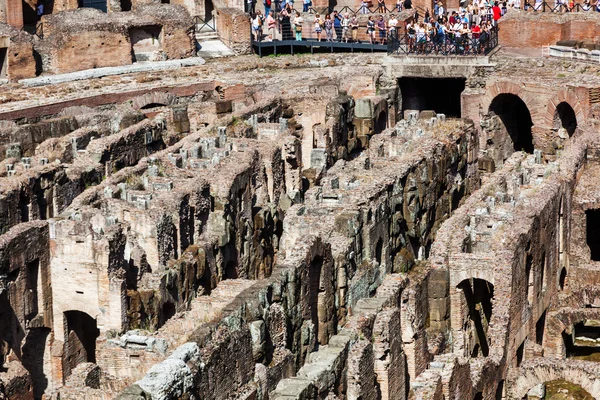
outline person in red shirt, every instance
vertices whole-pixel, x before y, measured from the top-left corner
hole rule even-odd
[[[496,25],[498,20],[501,18],[501,10],[497,2],[495,2],[493,7],[492,8],[493,15],[494,25]]]

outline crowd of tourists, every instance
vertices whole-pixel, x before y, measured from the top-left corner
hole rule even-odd
[[[269,0],[265,0],[265,17],[259,9],[251,17],[252,30],[256,41],[289,40],[300,41],[308,37],[312,40],[331,42],[359,42],[359,33],[362,29],[366,34],[370,44],[386,44],[389,36],[395,37],[398,30],[399,22],[394,12],[369,15],[365,26],[360,24],[358,15],[334,11],[323,15],[315,14],[311,32],[302,32],[307,29],[303,15],[293,8],[293,3],[289,0],[284,2],[277,16],[270,6]],[[414,46],[429,42],[441,44],[449,40],[458,41],[468,38],[478,39],[485,38],[507,10],[508,4],[482,0],[473,0],[469,5],[460,7],[457,11],[448,12],[441,1],[436,3],[432,11],[427,9],[422,17],[416,10],[411,21],[406,24],[405,29],[407,40]],[[412,8],[409,0],[397,5],[396,9]],[[387,10],[384,3],[383,8]]]

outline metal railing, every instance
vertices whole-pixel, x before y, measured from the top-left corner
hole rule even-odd
[[[539,2],[533,1],[525,1],[523,4],[522,9],[526,11],[541,12],[557,12],[561,13],[568,12],[593,12],[598,11],[595,4],[595,0],[593,3],[575,3],[571,8],[569,5],[562,2],[556,2],[553,4],[546,1]]]
[[[192,19],[194,19],[194,25],[195,33],[205,32],[210,31],[216,32],[216,28],[215,19],[214,17],[207,21],[204,20],[198,16],[196,16]]]
[[[43,39],[44,35],[43,30],[43,24],[42,22],[38,22],[35,26],[31,25],[25,25],[19,30],[27,32],[33,35],[38,37],[39,39]]]
[[[493,27],[488,31],[484,31],[478,34],[470,34],[458,36],[452,33],[430,37],[424,34],[405,34],[397,35],[393,31],[388,37],[388,54],[409,55],[424,55],[461,56],[470,55],[468,56],[487,55],[498,45],[498,27]]]

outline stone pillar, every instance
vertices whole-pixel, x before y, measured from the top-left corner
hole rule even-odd
[[[375,399],[379,398],[376,382],[377,377],[373,368],[374,360],[373,346],[369,340],[361,339],[355,343],[350,350],[348,357],[348,373],[347,377],[348,381],[347,396],[347,400],[368,399]]]
[[[406,372],[406,368],[405,359],[402,348],[401,338],[399,334],[401,328],[400,319],[400,310],[396,308],[380,312],[375,319],[373,331],[374,341],[373,347],[375,362],[374,366],[382,400],[406,399],[406,384],[405,380]]]
[[[5,4],[6,10],[6,23],[18,29],[23,28],[23,15],[22,0],[6,0]]]

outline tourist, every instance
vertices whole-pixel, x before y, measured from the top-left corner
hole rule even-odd
[[[263,4],[264,6],[265,14],[263,15],[268,16],[269,16],[271,9],[271,1],[273,0],[264,0]]]
[[[437,21],[441,21],[445,14],[445,10],[443,6],[443,4],[440,0],[440,2],[438,2],[438,10],[436,16],[436,18],[439,20]]]
[[[268,40],[271,41],[275,39],[276,39],[276,21],[274,17],[274,12],[270,11],[266,19],[266,23],[268,32]]]
[[[41,17],[44,13],[44,6],[43,1],[39,1],[37,6],[36,9],[36,13],[38,17]]]
[[[350,21],[348,17],[348,13],[345,13],[343,17],[341,22],[342,28],[342,40],[345,40],[346,44],[348,41],[348,36],[350,25]]]
[[[361,14],[368,14],[369,12],[367,0],[361,0],[360,10],[359,10]]]
[[[317,41],[321,42],[321,36],[324,23],[323,22],[321,19],[320,14],[316,14],[315,16],[314,29],[317,37]]]
[[[333,23],[334,29],[336,33],[336,39],[338,42],[342,42],[342,18],[338,12],[334,10],[333,15]]]
[[[333,30],[334,26],[331,17],[332,16],[328,13],[325,18],[324,25],[325,30],[326,34],[326,41],[329,42],[333,42]]]
[[[394,14],[391,14],[390,18],[388,22],[388,27],[390,35],[395,36],[397,35],[397,32],[398,20],[396,19]]]
[[[386,13],[387,11],[385,3],[385,0],[378,0],[378,6],[375,12]]]
[[[370,43],[373,44],[375,40],[375,23],[372,16],[368,16],[367,27],[367,33],[369,37]],[[354,35],[354,31],[353,34],[353,40],[355,40]]]
[[[380,44],[384,45],[386,41],[387,31],[386,23],[383,16],[381,14],[377,23],[377,29],[379,32]]]
[[[248,7],[248,13],[252,15],[256,14],[255,13],[255,10],[256,0],[249,0],[247,1]]]
[[[311,0],[303,0],[303,12],[308,12],[311,4]]]
[[[596,11],[599,12],[600,12],[600,0],[597,0],[596,3]]]
[[[282,40],[292,40],[293,37],[292,32],[292,26],[291,22],[290,15],[286,9],[285,9],[280,13],[279,20],[280,18],[280,23]]]
[[[354,15],[350,21],[350,26],[352,38],[353,43],[354,42],[358,42],[358,33],[359,23],[358,19],[356,15]],[[368,18],[372,19],[372,16]]]
[[[498,21],[501,17],[501,10],[497,2],[495,2],[493,7],[492,8],[493,16],[494,26],[496,26]]]
[[[397,12],[401,12],[402,10],[402,0],[397,0],[396,3],[396,7],[395,7]]]
[[[302,41],[302,29],[303,19],[301,16],[299,11],[296,11],[295,14],[294,22],[293,22],[295,30],[295,40],[298,41]]]
[[[252,29],[254,33],[256,41],[260,41],[262,38],[262,33],[263,21],[264,21],[260,10],[258,10],[254,15],[253,19],[252,20]]]
[[[409,10],[407,9],[412,9],[412,1],[410,0],[404,0],[403,5],[404,7],[402,8]]]

